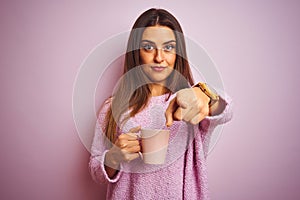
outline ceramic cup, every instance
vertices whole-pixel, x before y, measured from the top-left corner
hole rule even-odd
[[[164,164],[167,152],[170,133],[170,131],[169,130],[149,129],[143,129],[142,128],[140,137],[141,137],[142,154],[142,158],[145,164]]]

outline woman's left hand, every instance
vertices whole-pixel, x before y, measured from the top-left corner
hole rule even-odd
[[[200,88],[196,87],[194,88],[189,88],[183,89],[179,91],[176,93],[176,97],[171,101],[165,113],[166,120],[166,124],[168,127],[171,126],[174,120],[182,120],[190,123],[194,125],[198,124],[201,121],[209,114],[209,108],[208,104],[210,100],[210,99],[206,94],[202,92]]]

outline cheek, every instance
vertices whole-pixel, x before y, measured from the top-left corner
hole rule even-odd
[[[166,59],[169,65],[173,67],[175,64],[176,58],[176,54],[171,54],[167,56]]]
[[[151,54],[140,51],[140,57],[142,64],[146,64],[152,62],[150,61],[154,59],[152,57]]]

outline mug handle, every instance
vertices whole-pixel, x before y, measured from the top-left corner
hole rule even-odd
[[[139,141],[141,138],[141,131],[140,131],[136,133],[136,135],[138,138]],[[139,151],[138,153],[142,160],[143,160],[143,156],[142,152]]]

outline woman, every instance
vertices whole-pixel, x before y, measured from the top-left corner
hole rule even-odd
[[[91,175],[96,182],[108,183],[107,199],[208,199],[208,192],[205,160],[210,136],[215,127],[230,120],[230,102],[226,99],[209,90],[205,84],[198,84],[191,88],[194,84],[186,54],[186,48],[182,30],[176,18],[164,9],[150,9],[139,16],[133,27],[128,41],[124,67],[124,75],[119,83],[113,96],[105,102],[100,110],[91,151],[90,166]],[[143,163],[139,153],[141,149],[137,133],[144,127],[170,129],[170,141],[166,160],[166,164],[157,166],[148,165]]]

